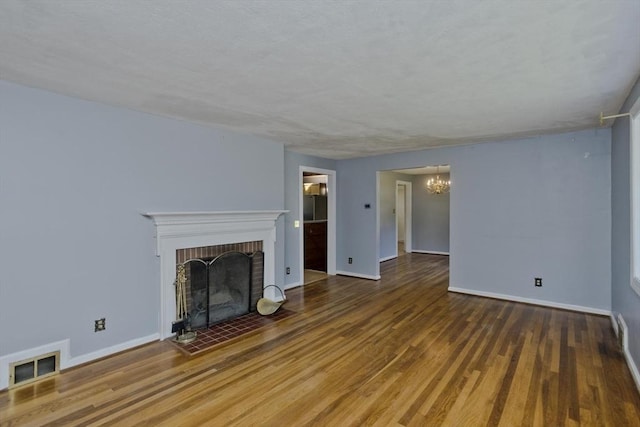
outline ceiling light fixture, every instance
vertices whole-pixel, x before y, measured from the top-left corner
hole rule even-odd
[[[429,193],[434,194],[442,194],[449,193],[451,184],[450,180],[444,180],[439,177],[439,166],[437,166],[436,175],[435,180],[433,177],[428,179],[426,184],[426,188]]]

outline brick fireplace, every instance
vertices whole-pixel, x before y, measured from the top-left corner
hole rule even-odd
[[[171,325],[176,316],[175,291],[176,263],[181,258],[189,255],[181,250],[219,246],[260,242],[264,258],[263,283],[264,296],[276,301],[282,299],[273,287],[264,289],[264,287],[275,284],[275,261],[276,221],[278,217],[287,211],[237,211],[235,212],[170,212],[148,213],[143,215],[154,220],[156,228],[156,255],[160,257],[160,302],[159,331],[161,340],[172,336]]]

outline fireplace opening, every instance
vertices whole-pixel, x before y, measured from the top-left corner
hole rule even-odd
[[[256,251],[252,253],[236,251],[229,251],[216,256],[203,257],[188,259],[182,263],[186,277],[185,290],[187,297],[188,322],[191,329],[195,330],[209,327],[217,323],[243,315],[256,310],[257,302],[262,295],[263,281],[264,255],[262,251]]]

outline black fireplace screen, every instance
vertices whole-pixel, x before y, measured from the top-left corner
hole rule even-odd
[[[184,263],[187,280],[186,286],[191,328],[196,329],[205,328],[219,322],[243,315],[251,311],[252,301],[252,270],[254,254],[248,254],[240,252],[227,252],[214,258],[194,259],[189,260]]]

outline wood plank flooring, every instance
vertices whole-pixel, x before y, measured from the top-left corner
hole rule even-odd
[[[327,278],[328,276],[326,272],[318,271],[309,269],[305,269],[304,272],[304,284],[307,285],[320,280]]]
[[[382,264],[382,279],[378,282],[335,276],[288,292],[288,308],[301,313],[219,349],[189,357],[167,342],[157,342],[66,371],[57,377],[0,394],[0,425],[5,426],[133,426],[294,426],[311,425],[332,426],[367,425],[390,426],[566,426],[583,425],[640,426],[640,398],[611,329],[610,318],[451,293],[447,293],[448,257],[419,254],[409,254]]]

